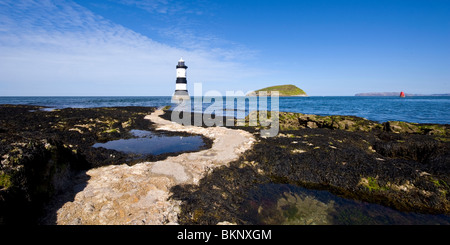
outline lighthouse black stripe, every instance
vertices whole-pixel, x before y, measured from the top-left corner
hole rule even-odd
[[[186,78],[182,78],[178,77],[176,80],[176,83],[182,83],[186,84],[187,83],[187,79]]]
[[[189,96],[189,95],[187,91],[188,90],[176,90],[174,94],[174,95],[181,96]]]

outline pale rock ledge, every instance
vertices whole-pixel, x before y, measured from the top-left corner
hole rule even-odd
[[[148,224],[152,225],[171,224],[177,224],[180,202],[176,200],[169,200],[171,187],[180,184],[198,184],[199,180],[209,171],[217,167],[228,163],[239,158],[240,154],[251,148],[255,140],[252,134],[241,130],[237,130],[220,127],[212,127],[206,128],[191,126],[183,126],[161,118],[163,111],[158,110],[144,118],[153,121],[157,130],[178,131],[201,134],[212,139],[213,143],[212,148],[196,152],[186,153],[155,162],[145,162],[130,166],[125,164],[101,167],[89,170],[86,174],[90,177],[86,187],[74,197],[74,201],[65,203],[57,212],[57,224],[84,224],[88,225],[97,224],[113,225],[130,224]]]

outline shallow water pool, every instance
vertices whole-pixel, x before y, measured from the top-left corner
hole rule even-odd
[[[172,153],[194,151],[201,149],[205,145],[201,136],[185,136],[169,135],[159,132],[158,133],[142,130],[131,130],[130,133],[136,138],[115,140],[104,143],[97,143],[92,146],[95,147],[101,147],[127,153],[143,155],[158,155],[166,153]]]
[[[410,212],[402,212],[391,208],[376,204],[343,198],[332,194],[330,192],[322,190],[313,190],[287,184],[263,184],[250,193],[240,212],[243,216],[241,218],[255,224],[278,225],[389,225],[434,225],[438,224],[445,225],[450,225],[450,216],[446,215],[436,215],[422,214]]]

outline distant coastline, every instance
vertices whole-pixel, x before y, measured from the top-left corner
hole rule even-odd
[[[368,92],[366,93],[358,93],[354,95],[356,96],[399,96],[400,94],[400,92]],[[406,96],[450,96],[450,93],[440,94],[415,94],[405,93]]]

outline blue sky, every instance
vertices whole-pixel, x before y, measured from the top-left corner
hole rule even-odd
[[[0,0],[0,96],[91,95],[109,96],[122,95],[172,95],[175,85],[175,65],[181,56],[188,66],[188,89],[192,91],[194,82],[202,82],[204,91],[217,90],[224,94],[228,90],[248,91],[279,84],[294,84],[314,96],[351,95],[360,92],[404,91],[408,93],[450,93],[450,1],[432,0],[425,1],[367,0],[352,1],[346,0],[273,1],[233,0],[220,1],[130,0],[23,0]]]

